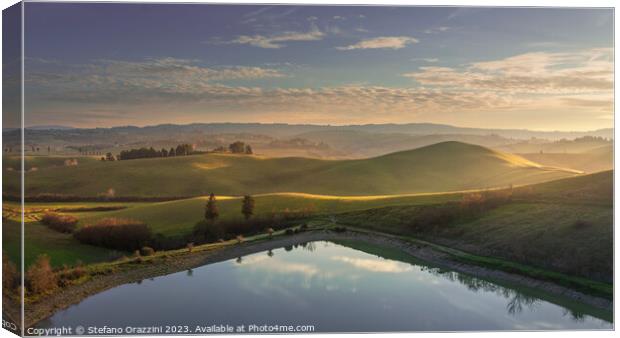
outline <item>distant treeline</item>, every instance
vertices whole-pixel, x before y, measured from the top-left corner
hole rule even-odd
[[[168,150],[165,149],[157,150],[152,147],[148,148],[142,147],[144,148],[125,150],[121,151],[117,158],[119,160],[126,160],[146,158],[169,157],[190,155],[195,153],[194,147],[189,144],[180,144],[175,147],[173,147]]]
[[[156,158],[167,157],[184,156],[196,154],[207,153],[204,151],[196,151],[194,146],[189,144],[180,144],[175,147],[173,147],[168,150],[164,148],[160,150],[157,150],[152,147],[148,148],[144,147],[140,148],[121,151],[119,155],[115,158],[111,153],[107,153],[106,156],[101,158],[102,161],[127,160],[149,158]],[[236,154],[253,154],[252,148],[250,145],[240,141],[236,141],[228,146],[228,152]],[[212,152],[226,152],[226,148],[221,146],[214,149]]]

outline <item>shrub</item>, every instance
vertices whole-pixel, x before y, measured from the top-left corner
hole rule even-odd
[[[411,229],[417,232],[434,232],[440,229],[444,229],[449,226],[459,221],[464,221],[474,219],[486,212],[502,205],[508,203],[512,200],[512,189],[507,189],[503,190],[497,190],[471,193],[465,194],[460,202],[450,202],[434,205],[419,206],[410,222]]]
[[[3,251],[2,260],[2,286],[4,290],[13,290],[17,283],[19,275],[16,267],[14,263],[10,261],[9,257]]]
[[[53,290],[58,287],[57,277],[51,268],[49,256],[40,254],[34,264],[32,264],[26,273],[26,283],[29,291],[35,294],[44,293]]]
[[[155,253],[154,249],[148,246],[145,246],[141,248],[140,253],[143,256],[150,256],[154,254]]]
[[[83,243],[127,251],[133,250],[137,250],[147,244],[151,239],[151,232],[148,226],[144,223],[136,220],[115,218],[106,218],[94,224],[83,227],[74,232],[74,237],[78,240]]]
[[[70,268],[65,265],[62,270],[58,274],[58,285],[62,287],[68,286],[74,281],[86,275],[86,271],[82,265],[78,264],[75,268]]]
[[[72,233],[75,229],[79,220],[76,217],[68,215],[63,215],[55,213],[45,213],[41,219],[41,223],[42,223],[55,230],[64,233]]]

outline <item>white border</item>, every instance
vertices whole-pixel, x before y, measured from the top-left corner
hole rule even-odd
[[[614,8],[615,13],[616,2],[608,0],[548,0],[544,1],[524,0],[517,1],[511,0],[498,1],[480,0],[456,0],[418,1],[414,0],[406,1],[390,0],[386,1],[350,0],[323,0],[301,1],[297,0],[277,1],[261,0],[257,1],[247,0],[237,0],[233,3],[242,4],[305,4],[328,5],[367,5],[384,6],[388,5],[413,6],[468,6],[503,7],[601,7]],[[380,337],[395,336],[405,337],[411,335],[424,335],[436,337],[453,337],[457,335],[461,337],[519,337],[523,336],[532,337],[582,337],[586,335],[590,337],[605,337],[612,336],[616,332],[606,331],[587,332],[579,331],[557,331],[553,332],[475,332],[453,333],[387,333],[375,334]],[[151,0],[149,1],[122,1],[137,3],[201,3],[228,4],[232,1],[211,0],[202,2],[198,1]],[[3,9],[8,7],[18,2],[13,0],[0,0]],[[614,171],[614,202],[618,196],[618,181]],[[614,257],[616,257],[618,246],[618,232],[614,231]],[[110,1],[64,0],[58,2],[112,2]],[[21,121],[23,129],[24,90],[22,81],[22,114]],[[311,337],[335,337],[335,334],[312,334]],[[614,269],[614,280],[616,280],[619,264],[615,260]],[[614,47],[618,36],[618,28],[614,25]],[[614,224],[618,224],[619,216],[614,207]],[[350,337],[365,337],[367,334],[346,334]],[[614,167],[617,168],[620,161],[616,155],[614,159]],[[53,2],[44,0],[25,0],[25,2]],[[619,122],[615,118],[613,128],[618,129]],[[614,317],[620,307],[615,303],[614,308]],[[23,228],[22,224],[22,259],[23,257]],[[614,143],[614,156],[616,152],[617,139]],[[618,74],[614,75],[614,81],[618,81]],[[617,60],[614,53],[614,68]],[[22,62],[22,77],[23,79],[24,66]],[[24,21],[22,17],[22,31],[23,33]],[[179,337],[177,336],[156,336],[160,337]],[[22,156],[22,174],[24,164]],[[24,51],[22,40],[22,57]],[[23,258],[22,260],[22,272],[23,270]],[[0,139],[0,150],[2,144]],[[2,179],[0,174],[0,185]],[[247,335],[238,337],[249,337]]]

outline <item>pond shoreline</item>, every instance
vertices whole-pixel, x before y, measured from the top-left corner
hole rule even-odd
[[[37,302],[26,304],[24,321],[26,328],[33,326],[57,312],[80,302],[87,297],[118,286],[187,270],[210,264],[269,250],[312,241],[331,240],[355,240],[400,250],[416,258],[437,266],[478,277],[496,280],[541,290],[555,295],[562,296],[600,309],[612,311],[614,303],[610,300],[585,294],[550,282],[538,280],[530,277],[458,262],[448,254],[424,245],[413,243],[390,235],[352,231],[340,232],[321,230],[312,230],[289,236],[285,235],[262,240],[247,242],[210,250],[179,253],[165,259],[154,261],[146,261],[130,269],[95,277],[81,284],[70,286]]]

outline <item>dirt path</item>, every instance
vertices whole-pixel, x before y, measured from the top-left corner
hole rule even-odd
[[[268,250],[312,241],[331,240],[356,240],[387,247],[401,250],[417,258],[432,264],[459,272],[483,278],[507,282],[513,284],[539,289],[552,294],[562,296],[602,309],[611,311],[613,307],[613,301],[584,294],[556,284],[523,276],[453,261],[448,254],[440,252],[429,247],[416,244],[387,235],[382,235],[348,231],[343,233],[321,230],[305,232],[296,235],[275,237],[271,239],[245,243],[212,250],[181,254],[169,258],[151,262],[147,261],[128,270],[96,277],[82,284],[67,287],[61,292],[52,295],[39,302],[26,305],[25,314],[25,327],[31,327],[40,321],[51,316],[56,312],[78,303],[89,296],[117,286],[199,267],[211,263],[219,262]]]

